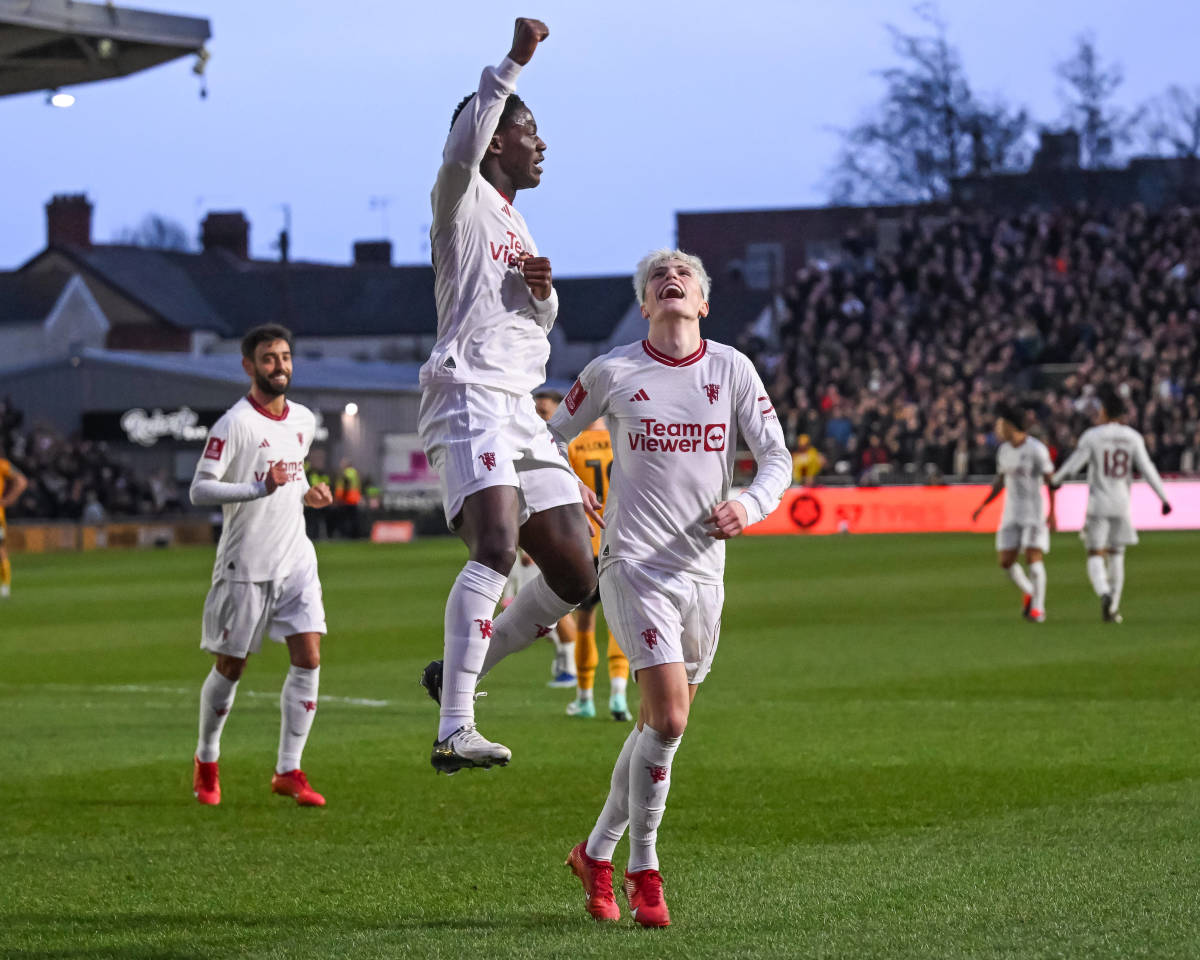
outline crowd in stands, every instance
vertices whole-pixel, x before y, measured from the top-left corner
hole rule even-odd
[[[1200,209],[1179,209],[1153,215],[1138,207],[1106,211],[1082,208],[1012,217],[954,211],[940,218],[907,219],[885,250],[873,226],[845,236],[838,261],[801,268],[785,291],[786,308],[777,344],[754,339],[742,345],[754,356],[774,399],[793,450],[806,436],[818,455],[804,454],[807,471],[865,481],[928,480],[951,475],[990,475],[994,470],[994,407],[1002,399],[1022,402],[1029,408],[1029,425],[1060,462],[1092,420],[1096,385],[1111,382],[1133,410],[1127,422],[1144,433],[1150,454],[1164,474],[1200,473]]]
[[[125,463],[111,453],[106,444],[66,438],[41,425],[26,426],[23,413],[6,400],[0,402],[0,455],[8,458],[28,479],[28,486],[19,500],[9,511],[10,517],[66,520],[99,523],[108,518],[152,515],[179,511],[180,503],[178,487],[161,469],[141,478]]]

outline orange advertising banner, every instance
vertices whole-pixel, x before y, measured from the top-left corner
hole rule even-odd
[[[955,532],[993,533],[1000,519],[1004,500],[1003,495],[987,506],[976,523],[970,517],[989,492],[988,484],[943,486],[841,487],[793,487],[786,491],[780,506],[761,522],[746,529],[747,535],[791,534]],[[1174,511],[1169,517],[1162,517],[1157,497],[1143,481],[1134,484],[1131,492],[1133,521],[1139,530],[1164,529],[1200,529],[1200,481],[1168,482],[1166,486]],[[1087,486],[1082,482],[1065,485],[1057,494],[1056,505],[1059,531],[1080,530],[1086,506]]]
[[[986,514],[996,513],[996,517],[984,516],[979,523],[972,523],[971,514],[986,496],[989,487],[983,485],[859,488],[793,487],[786,491],[780,506],[765,520],[747,529],[748,534],[768,534],[899,533],[986,530],[988,518],[994,530],[1001,502],[992,502]]]

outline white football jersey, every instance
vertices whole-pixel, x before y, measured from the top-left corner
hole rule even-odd
[[[1088,516],[1113,517],[1130,517],[1130,488],[1135,467],[1164,502],[1167,498],[1161,479],[1147,452],[1142,435],[1130,426],[1111,422],[1089,428],[1081,435],[1077,448],[1053,476],[1056,484],[1087,466],[1088,472]]]
[[[479,165],[498,124],[507,96],[513,92],[520,66],[506,57],[498,67],[484,69],[478,91],[459,115],[449,134],[432,196],[431,244],[438,321],[436,344],[420,372],[420,383],[476,383],[523,395],[544,381],[550,346],[547,334],[555,321],[558,303],[556,291],[545,301],[536,300],[517,266],[520,253],[538,254],[529,230],[513,203],[481,176]]]
[[[560,445],[573,438],[601,415],[611,435],[614,457],[600,551],[600,570],[615,560],[628,559],[712,583],[723,580],[725,543],[707,536],[704,522],[718,502],[728,498],[740,434],[759,465],[753,483],[738,496],[753,524],[773,511],[791,481],[791,461],[777,416],[751,360],[730,346],[704,340],[695,354],[682,359],[670,358],[643,341],[616,348],[587,365],[549,423]]]
[[[310,409],[290,401],[278,418],[246,396],[236,403],[211,427],[194,475],[235,483],[262,482],[273,463],[282,460],[288,467],[288,482],[258,499],[223,504],[223,527],[213,571],[213,580],[276,581],[306,563],[316,564],[315,550],[306,535],[302,499],[309,487],[303,465],[313,440],[316,420]]]
[[[1004,478],[1006,497],[1000,526],[1015,524],[1024,526],[1041,524],[1045,521],[1041,489],[1045,477],[1053,473],[1053,463],[1047,448],[1039,439],[1028,435],[1019,447],[1008,442],[1002,443],[997,452],[997,473]]]

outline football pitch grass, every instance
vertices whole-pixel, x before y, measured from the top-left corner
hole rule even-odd
[[[1123,626],[1101,625],[1077,538],[1059,534],[1049,559],[1049,623],[1035,626],[1018,618],[1019,596],[995,566],[990,536],[748,538],[730,545],[722,645],[678,754],[659,847],[674,926],[650,932],[623,921],[600,927],[585,915],[580,887],[562,861],[596,817],[626,725],[564,716],[570,692],[546,689],[551,653],[544,643],[498,667],[477,710],[481,731],[514,749],[509,768],[437,777],[428,762],[436,711],[416,682],[422,666],[439,651],[443,600],[466,551],[452,539],[402,545],[334,544],[318,548],[331,632],[324,646],[320,709],[303,765],[329,806],[307,810],[269,792],[286,655],[273,643],[249,664],[222,742],[222,805],[204,809],[190,794],[198,692],[211,660],[197,649],[200,611],[213,558],[209,549],[16,557],[14,597],[1,605],[0,957],[612,957],[1197,958],[1200,941],[1200,534],[1158,534],[1130,552]],[[607,697],[602,648],[598,703]]]

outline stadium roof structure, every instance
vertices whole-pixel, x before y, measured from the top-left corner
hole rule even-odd
[[[70,0],[0,0],[0,97],[122,77],[186,56],[199,53],[212,34],[207,19],[137,10],[106,4],[74,2]]]
[[[244,386],[246,381],[240,354],[228,353],[194,355],[157,352],[126,351],[86,347],[73,356],[61,356],[5,369],[3,373],[8,377],[65,367],[96,367],[119,371],[127,375],[135,375],[140,371],[163,373],[179,378]],[[305,360],[297,365],[290,391],[322,391],[368,393],[392,393],[402,390],[418,391],[419,364],[322,358]]]

